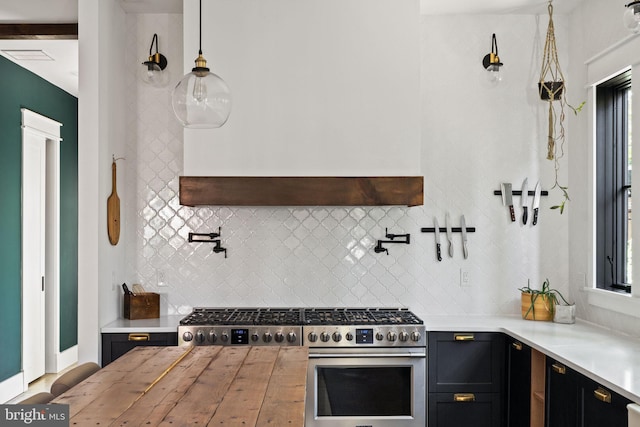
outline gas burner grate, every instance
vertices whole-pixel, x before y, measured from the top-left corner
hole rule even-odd
[[[301,325],[300,309],[270,309],[266,308],[250,309],[225,309],[203,308],[195,308],[193,312],[180,321],[181,325]]]
[[[422,324],[424,322],[407,309],[360,308],[236,308],[194,308],[193,312],[188,315],[180,321],[180,325],[329,325],[383,325],[406,324]]]
[[[365,325],[363,324],[378,325],[407,324],[422,324],[423,322],[407,309],[353,309],[347,308],[341,309],[323,309],[313,308],[311,309],[304,309],[303,315],[304,319],[304,324],[309,325]]]

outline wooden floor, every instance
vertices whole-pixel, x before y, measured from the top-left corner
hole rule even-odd
[[[30,383],[27,391],[6,402],[10,404],[17,403],[31,396],[41,392],[49,392],[52,384],[55,380],[69,370],[76,366],[76,364],[70,366],[61,372],[57,373],[46,374]]]

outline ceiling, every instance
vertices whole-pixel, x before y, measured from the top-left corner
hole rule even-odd
[[[547,10],[548,1],[544,0],[420,0],[420,4],[421,14],[426,15],[472,14],[546,14]],[[554,14],[568,14],[584,0],[562,0],[554,2]]]
[[[0,40],[0,54],[37,74],[73,95],[78,97],[78,40]],[[420,0],[420,10],[423,15],[474,14],[545,14],[548,1],[534,0]],[[15,1],[3,0],[0,4],[0,24],[13,23],[76,23],[78,19],[78,0],[25,0]],[[182,0],[119,0],[123,8],[127,13],[182,13]],[[12,49],[42,50],[51,60],[21,60],[12,58],[3,51]],[[582,0],[562,0],[554,4],[554,12],[558,14],[570,13]]]

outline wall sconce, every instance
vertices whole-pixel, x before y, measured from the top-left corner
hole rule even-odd
[[[229,88],[225,81],[207,68],[207,61],[202,55],[202,0],[200,0],[200,41],[199,54],[195,61],[195,66],[190,73],[186,74],[173,90],[172,95],[172,104],[175,115],[185,128],[217,128],[222,126],[228,119],[231,109],[231,97]]]
[[[482,62],[484,67],[488,73],[487,78],[490,83],[494,84],[498,84],[502,79],[502,75],[499,68],[503,66],[498,55],[497,39],[495,33],[492,36],[492,41],[491,52],[484,57]]]
[[[626,28],[632,33],[636,33],[640,32],[640,1],[633,1],[625,6],[626,8],[623,18],[623,22]]]
[[[150,47],[148,60],[142,63],[143,66],[140,70],[140,78],[145,83],[155,87],[162,87],[166,86],[169,80],[169,75],[168,71],[164,71],[167,66],[167,61],[166,57],[158,52],[158,38],[157,34],[154,34],[152,40],[151,46]],[[155,53],[152,53],[154,43],[156,47]]]

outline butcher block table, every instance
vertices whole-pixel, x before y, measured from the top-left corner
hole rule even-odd
[[[307,347],[213,346],[193,347],[137,347],[50,402],[70,405],[70,426],[244,426],[304,427],[304,414],[308,352]]]

